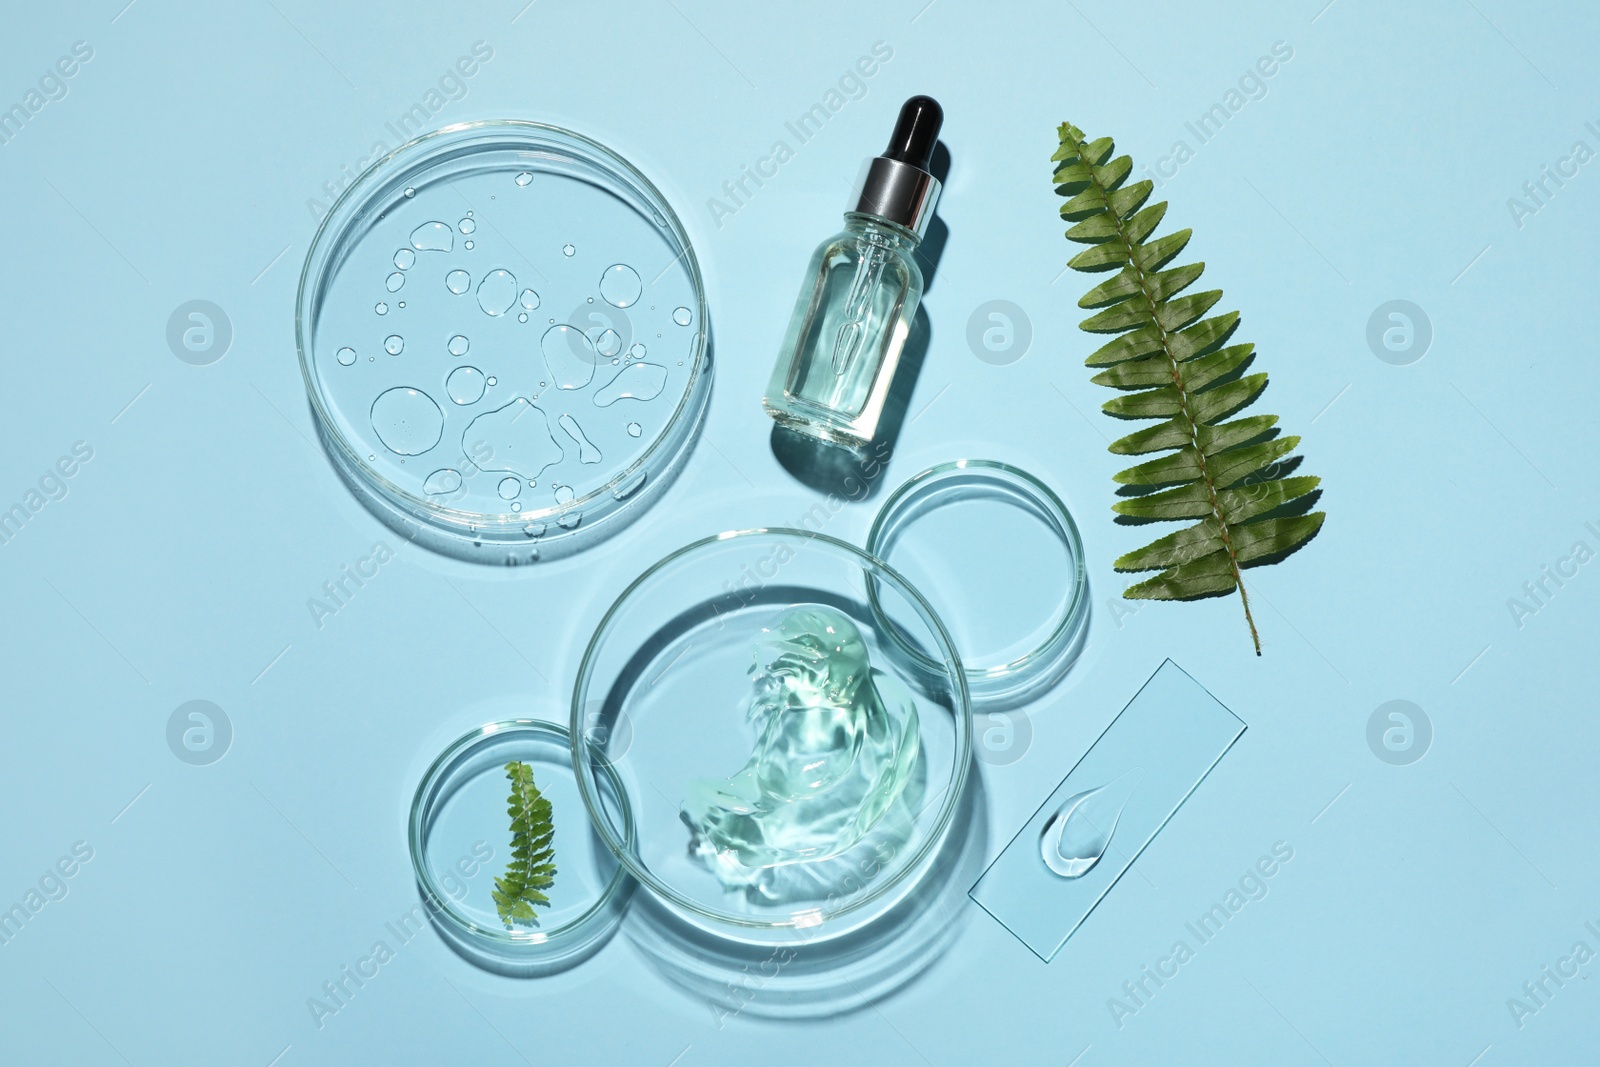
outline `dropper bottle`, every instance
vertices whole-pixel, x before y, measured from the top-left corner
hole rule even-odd
[[[941,106],[929,96],[915,96],[904,103],[887,150],[865,163],[841,232],[821,244],[812,257],[762,405],[772,418],[789,429],[829,443],[860,451],[870,444],[878,430],[890,386],[922,294],[924,281],[914,255],[926,231],[942,186],[929,170],[943,119]]]

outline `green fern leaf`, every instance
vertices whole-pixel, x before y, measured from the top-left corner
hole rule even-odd
[[[1114,418],[1163,420],[1114,441],[1109,451],[1121,455],[1164,454],[1121,471],[1114,479],[1135,494],[1113,504],[1113,510],[1133,522],[1199,520],[1115,561],[1117,570],[1161,572],[1125,590],[1125,598],[1187,600],[1238,592],[1257,655],[1262,649],[1240,572],[1247,566],[1274,562],[1302,546],[1319,532],[1325,514],[1308,511],[1320,482],[1315,476],[1290,476],[1299,436],[1280,436],[1274,415],[1234,416],[1258,399],[1268,382],[1266,373],[1244,374],[1256,356],[1252,343],[1227,345],[1240,320],[1234,310],[1206,318],[1222,298],[1222,290],[1186,291],[1203,275],[1204,263],[1170,265],[1188,244],[1192,231],[1182,229],[1151,239],[1168,210],[1165,201],[1145,206],[1154,186],[1147,180],[1124,185],[1134,168],[1130,156],[1117,156],[1110,137],[1088,141],[1077,126],[1061,124],[1052,178],[1060,195],[1068,198],[1059,213],[1072,223],[1066,238],[1085,247],[1068,260],[1073,270],[1111,275],[1091,288],[1078,305],[1095,312],[1079,324],[1084,332],[1113,336],[1086,359],[1098,372],[1092,381],[1121,392],[1102,406]]]
[[[517,923],[539,924],[533,905],[548,906],[550,901],[545,891],[553,884],[556,867],[554,863],[552,809],[535,784],[530,765],[520,762],[510,762],[504,766],[511,785],[508,807],[512,835],[511,860],[504,875],[496,879],[492,893],[500,919],[509,930]]]

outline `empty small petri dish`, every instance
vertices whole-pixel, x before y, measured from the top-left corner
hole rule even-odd
[[[497,973],[527,978],[556,972],[585,959],[602,945],[619,923],[632,884],[612,852],[595,835],[574,777],[568,731],[559,725],[535,720],[519,719],[486,724],[453,742],[433,763],[417,788],[409,819],[409,849],[425,913],[449,946],[472,963]],[[550,805],[555,872],[547,889],[548,905],[534,907],[537,922],[504,920],[495,898],[496,880],[506,874],[512,858],[513,836],[509,811],[512,788],[506,765],[525,763],[539,792]],[[596,765],[593,785],[595,802],[619,828],[619,848],[633,848],[633,821],[624,790],[608,765]]]
[[[655,499],[686,459],[705,413],[711,373],[703,280],[686,232],[662,194],[623,157],[579,134],[528,121],[462,123],[420,137],[377,161],[346,190],[325,217],[308,253],[298,295],[296,344],[319,435],[339,473],[368,508],[409,540],[460,558],[493,563],[523,563],[569,555],[611,534]],[[613,361],[618,354],[642,345],[645,356]],[[673,314],[679,308],[696,309],[685,326]]]
[[[930,600],[947,626],[959,652],[974,705],[997,709],[1030,701],[1060,678],[1080,651],[1090,611],[1081,539],[1071,516],[1059,498],[1036,477],[999,461],[964,459],[927,469],[907,481],[886,500],[869,533],[867,551],[899,572]],[[868,582],[874,609],[886,617],[891,633],[903,633],[896,605],[878,598],[876,583]],[[913,643],[902,644],[914,661],[927,658]]]

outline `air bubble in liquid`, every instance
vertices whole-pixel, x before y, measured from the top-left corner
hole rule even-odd
[[[411,198],[415,196],[415,189],[411,187],[404,188],[404,197]]]
[[[384,346],[385,350],[391,355],[399,355],[404,349],[404,340],[400,335],[392,334],[385,339]]]
[[[375,306],[374,310],[377,315],[386,315],[388,312],[388,305],[384,302],[379,301]]]
[[[516,498],[521,492],[521,481],[515,477],[505,477],[497,484],[497,492],[501,498],[509,500]]]
[[[627,426],[627,433],[631,436],[637,438],[641,436],[642,432],[642,428],[640,424],[636,422],[630,422]]]
[[[629,350],[629,355],[635,359],[643,359],[646,354],[646,347],[641,343],[635,343]]]
[[[515,176],[514,183],[520,187],[525,187],[531,182],[533,175],[529,172],[524,171]]]
[[[523,397],[517,397],[502,407],[478,416],[466,427],[461,440],[470,455],[474,446],[487,449],[484,458],[473,460],[479,469],[529,478],[536,477],[547,467],[562,460],[564,453],[555,440],[546,414]]]
[[[449,468],[442,468],[431,473],[424,483],[423,490],[426,495],[437,495],[455,492],[462,484],[462,476],[459,471]]]
[[[526,312],[523,312],[518,314],[518,321],[525,324],[528,320],[528,316]]]
[[[471,277],[467,271],[457,269],[448,273],[445,280],[447,288],[450,292],[456,295],[463,295],[471,287]]]
[[[411,233],[410,242],[413,248],[418,251],[438,251],[449,252],[453,247],[454,234],[451,227],[446,222],[430,221],[419,226]]]
[[[399,271],[395,271],[388,275],[386,282],[386,290],[392,293],[396,292],[402,288],[405,282],[405,275]]]
[[[574,255],[576,250],[572,244],[565,244],[562,250],[565,256],[570,257]]]
[[[402,248],[396,252],[393,261],[396,268],[403,271],[408,269],[415,264],[416,259],[416,255],[415,251],[409,248]]]
[[[478,368],[470,366],[460,366],[451,371],[446,380],[446,392],[455,404],[463,406],[473,404],[483,397],[487,382],[483,374]]]
[[[447,348],[450,354],[458,357],[464,355],[468,352],[470,345],[469,339],[463,335],[458,334],[451,337],[447,343]]]
[[[557,504],[568,504],[575,499],[575,492],[570,486],[562,485],[552,487]],[[558,517],[557,524],[565,529],[574,529],[581,523],[582,517],[581,513],[569,512]]]
[[[596,350],[602,355],[608,357],[613,357],[621,350],[622,340],[616,331],[608,328],[601,333],[594,341]]]
[[[579,447],[579,462],[583,464],[592,464],[599,463],[603,457],[601,451],[587,437],[578,422],[569,414],[561,414],[557,422]]]
[[[524,289],[520,294],[518,299],[520,304],[524,309],[531,310],[537,309],[540,305],[540,297],[536,292],[530,289]]]
[[[592,343],[580,329],[564,324],[553,326],[544,333],[540,343],[545,363],[551,377],[561,390],[580,390],[592,381],[598,357]]]
[[[475,247],[474,243],[470,238],[464,242],[464,246],[466,250],[471,250]]]
[[[403,456],[421,455],[434,447],[441,438],[445,418],[436,403],[425,393],[410,387],[397,387],[385,391],[374,401],[370,415],[373,428],[379,439],[390,451]]]
[[[470,218],[462,218],[458,224],[459,232],[465,235],[474,233],[476,228],[476,224],[474,220]]]
[[[668,377],[666,368],[651,363],[629,363],[607,384],[596,391],[592,399],[596,406],[606,407],[625,399],[648,401],[660,395],[664,388]]]
[[[480,307],[488,316],[499,316],[508,311],[515,303],[517,291],[516,280],[510,272],[503,269],[494,269],[484,276],[477,290],[477,297]]]
[[[681,326],[687,326],[691,324],[692,320],[692,313],[687,307],[681,306],[672,312],[673,321]]]
[[[600,295],[609,303],[618,308],[627,308],[637,301],[642,292],[642,285],[639,275],[628,265],[619,263],[608,267],[601,277],[599,284]]]
[[[342,347],[337,351],[336,356],[337,360],[341,365],[348,366],[353,365],[357,358],[357,353],[351,347]]]

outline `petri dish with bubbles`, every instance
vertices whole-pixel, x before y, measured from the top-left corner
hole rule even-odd
[[[487,562],[523,563],[569,555],[616,531],[660,493],[686,459],[703,418],[710,387],[707,312],[700,269],[685,230],[659,191],[624,158],[582,135],[542,124],[509,120],[459,124],[419,137],[375,163],[346,190],[325,218],[308,254],[297,300],[297,342],[303,375],[323,445],[345,481],[370,509],[404,536],[448,555]]]
[[[610,608],[585,649],[572,699],[573,767],[595,829],[629,872],[674,918],[715,939],[767,945],[828,940],[865,930],[915,894],[954,832],[971,759],[970,712],[960,661],[938,616],[903,578],[853,545],[806,530],[773,528],[730,532],[686,545],[641,574]],[[619,777],[638,833],[635,848],[604,793],[610,773]],[[900,633],[892,639],[867,602],[868,583],[876,584],[880,601],[894,604]],[[918,648],[916,661],[902,654],[902,642]]]
[[[1082,646],[1090,610],[1082,541],[1070,513],[1055,493],[1031,474],[996,460],[963,459],[927,469],[908,480],[886,499],[869,533],[866,551],[893,567],[928,597],[948,624],[962,660],[974,704],[990,708],[1010,707],[1039,696],[1071,666]],[[900,604],[880,600],[874,584],[871,599],[892,633],[902,632]],[[907,655],[921,659],[924,654],[908,644]]]
[[[409,849],[425,912],[448,945],[470,962],[497,973],[526,977],[553,973],[583,960],[599,948],[619,924],[632,885],[612,852],[596,838],[574,778],[567,729],[539,720],[517,719],[486,724],[453,742],[433,763],[416,790],[409,821]],[[515,762],[526,764],[541,795],[550,803],[555,871],[547,893],[549,904],[534,909],[538,922],[504,922],[494,899],[495,879],[505,874],[511,858],[512,838],[508,805],[512,787],[505,765]],[[619,848],[632,848],[633,824],[619,780],[604,767],[596,768],[595,799],[619,827]]]

